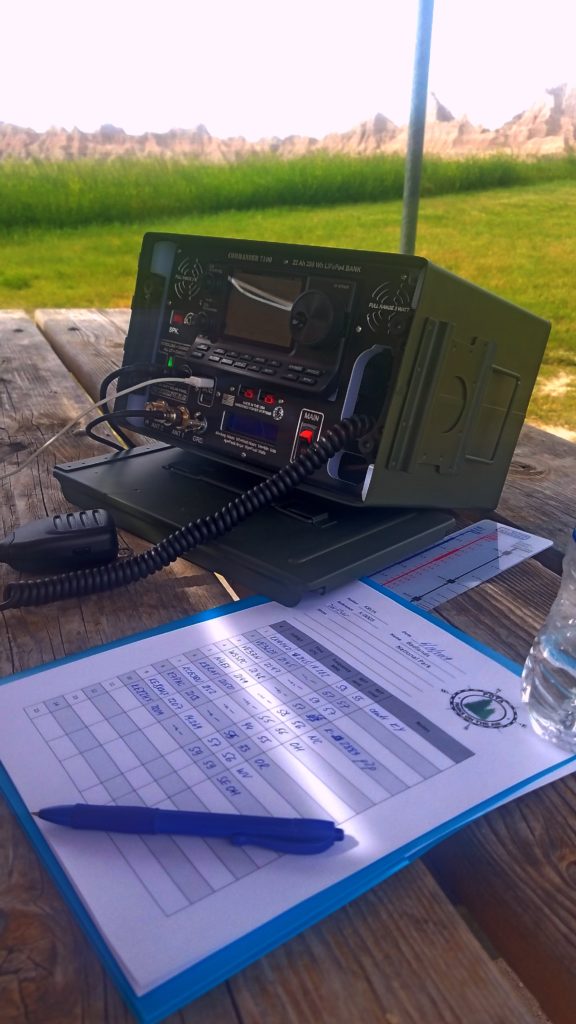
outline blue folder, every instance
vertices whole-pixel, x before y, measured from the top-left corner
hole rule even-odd
[[[72,909],[112,979],[137,1019],[147,1024],[155,1024],[225,980],[265,954],[370,889],[421,856],[436,844],[486,812],[525,790],[529,786],[576,760],[575,755],[570,757],[477,805],[334,885],[297,905],[178,974],[141,997],[136,994],[72,886],[4,768],[0,764],[0,788],[67,902]],[[256,597],[197,614],[188,618],[65,658],[0,680],[3,684],[108,650],[267,602],[265,598]],[[416,609],[402,598],[391,593],[369,578],[364,583],[430,621],[519,675],[519,666],[425,611]]]

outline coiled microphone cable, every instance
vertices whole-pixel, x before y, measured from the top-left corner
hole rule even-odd
[[[0,611],[21,607],[38,606],[73,597],[83,597],[112,590],[145,579],[202,544],[222,537],[258,510],[281,499],[306,478],[322,467],[350,442],[364,437],[373,427],[372,421],[364,415],[355,415],[337,423],[291,463],[231,501],[215,513],[190,522],[144,552],[112,563],[42,579],[9,583],[5,588]]]

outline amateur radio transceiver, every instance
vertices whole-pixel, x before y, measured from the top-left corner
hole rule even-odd
[[[55,468],[65,495],[78,504],[111,508],[118,523],[155,541],[181,526],[213,513],[252,486],[293,465],[340,421],[360,418],[371,426],[311,473],[290,497],[260,510],[224,537],[204,541],[188,557],[285,603],[372,572],[436,541],[454,524],[449,510],[460,507],[494,508],[498,502],[549,334],[549,323],[417,256],[150,232],[143,240],[118,390],[142,383],[133,393],[116,397],[114,415],[155,444]],[[172,378],[195,378],[196,385]]]
[[[420,257],[191,236],[148,234],[144,239],[124,356],[125,371],[119,386],[132,382],[130,365],[148,363],[162,373],[169,368],[209,378],[210,386],[197,392],[184,385],[159,384],[117,403],[116,408],[148,412],[137,428],[150,437],[231,465],[268,473],[289,462],[334,423],[357,412],[374,418],[374,443],[368,451],[350,450],[339,455],[309,482],[306,488],[346,503],[383,506],[492,507],[497,503],[545,348],[550,326],[539,318],[451,274]]]

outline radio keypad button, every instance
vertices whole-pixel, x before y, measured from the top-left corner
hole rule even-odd
[[[245,360],[235,360],[233,364],[235,367],[244,369],[245,368],[246,368],[248,364]]]
[[[233,365],[233,359],[226,357],[222,357],[221,360],[221,364],[224,365]]]
[[[318,378],[323,375],[324,371],[319,369],[314,369],[310,368],[306,370],[306,372],[308,376],[313,376],[317,378]]]
[[[280,361],[276,360],[268,360],[268,366],[275,368],[280,368],[281,366],[282,365]]]
[[[270,375],[275,375],[277,371],[273,368],[268,366],[264,366],[261,371],[263,374]]]
[[[289,371],[293,371],[297,373],[303,373],[305,369],[303,365],[290,363],[288,366]]]
[[[314,385],[317,383],[316,378],[304,375],[298,378],[300,383],[307,385]]]
[[[260,372],[261,368],[259,364],[252,363],[247,366],[248,370],[253,371]]]
[[[213,352],[218,355],[224,355],[225,353],[225,349],[219,347],[213,349]]]
[[[205,352],[197,349],[193,349],[191,353],[192,356],[196,359],[200,359],[204,358],[205,354]]]
[[[220,362],[221,358],[219,355],[215,355],[213,354],[208,356],[209,361],[216,362]]]
[[[281,378],[282,380],[297,381],[299,376],[295,373],[290,372],[283,374]]]
[[[210,345],[208,343],[196,342],[194,353],[198,350],[207,351],[210,349]]]

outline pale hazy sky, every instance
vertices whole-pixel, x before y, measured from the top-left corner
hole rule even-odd
[[[202,122],[215,136],[243,135],[250,139],[295,133],[316,136],[347,129],[381,111],[400,125],[408,122],[418,0],[202,0],[101,0],[89,4],[80,0],[9,0],[0,15],[2,58],[0,66],[0,121],[44,130],[51,125],[88,131],[110,122],[134,133],[193,127]],[[541,97],[546,88],[565,82],[576,85],[576,0],[436,0],[429,86],[455,115],[467,114],[472,121],[493,129]]]

